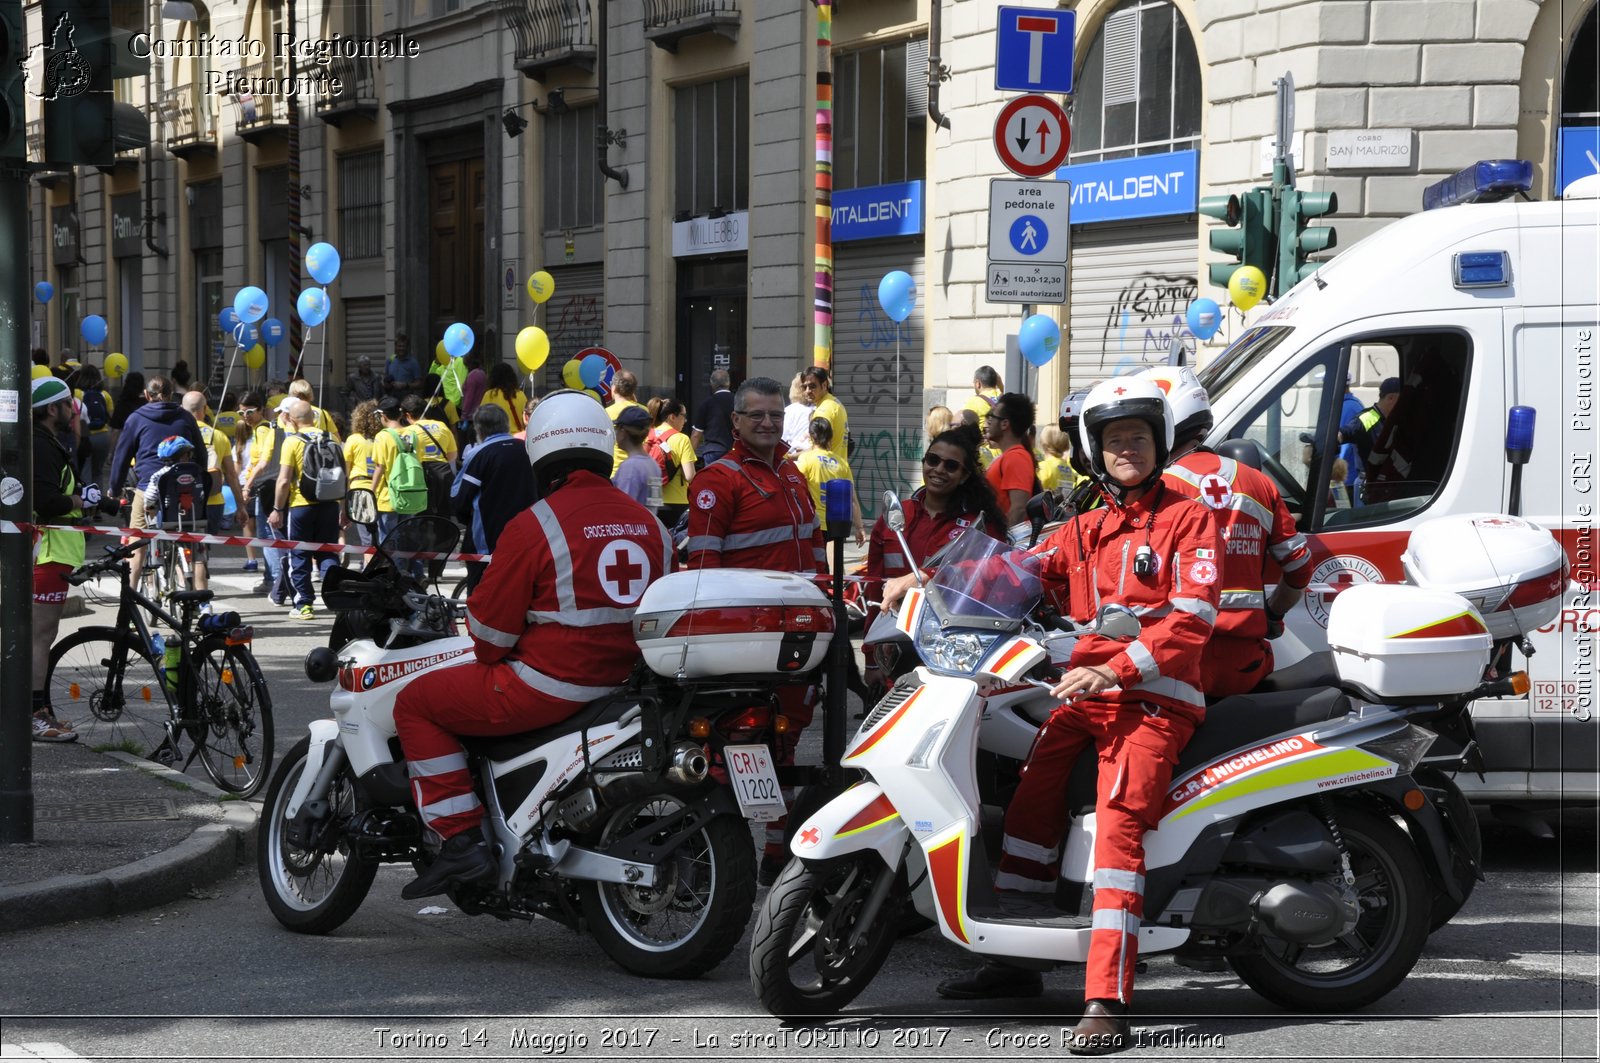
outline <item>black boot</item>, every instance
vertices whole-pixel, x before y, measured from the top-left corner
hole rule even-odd
[[[444,842],[437,858],[421,872],[415,880],[403,887],[401,894],[403,899],[412,900],[444,893],[452,886],[469,883],[492,876],[496,870],[496,864],[479,830],[474,829],[451,837]]]
[[[1076,1055],[1103,1055],[1123,1050],[1133,1044],[1126,1008],[1117,1001],[1096,999],[1087,1002],[1081,1019],[1065,1041],[1069,1052]]]
[[[968,1000],[1006,998],[1034,998],[1043,994],[1042,976],[1039,972],[1016,967],[998,961],[986,960],[978,970],[966,976],[942,982],[935,988],[939,995],[949,999]]]

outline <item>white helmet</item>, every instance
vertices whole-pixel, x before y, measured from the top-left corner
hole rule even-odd
[[[1175,424],[1174,433],[1175,442],[1202,439],[1213,427],[1213,417],[1207,394],[1191,367],[1158,366],[1146,370],[1139,375],[1154,382],[1166,395]]]
[[[527,419],[525,445],[530,462],[543,494],[548,484],[576,468],[587,469],[608,478],[613,464],[614,428],[605,410],[595,398],[580,391],[565,389],[554,392],[542,399]]]
[[[1094,387],[1086,398],[1080,411],[1080,438],[1095,479],[1119,493],[1145,486],[1160,476],[1167,465],[1174,440],[1174,423],[1172,409],[1163,392],[1153,381],[1137,376],[1126,376],[1106,381]],[[1151,426],[1157,449],[1157,460],[1151,474],[1143,484],[1122,486],[1106,471],[1100,441],[1105,429],[1110,423],[1129,418],[1141,419]]]

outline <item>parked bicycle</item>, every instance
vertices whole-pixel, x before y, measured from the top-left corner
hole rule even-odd
[[[199,615],[199,607],[213,598],[211,590],[173,590],[166,592],[177,617],[132,586],[128,559],[145,545],[137,542],[108,548],[106,558],[87,563],[70,574],[67,581],[78,586],[102,574],[116,573],[120,584],[119,608],[114,626],[87,626],[61,639],[51,650],[48,681],[53,705],[75,720],[86,741],[99,747],[121,748],[186,771],[198,758],[207,774],[222,789],[247,797],[254,795],[268,779],[273,757],[273,729],[270,694],[250,647],[254,632],[234,613]]]

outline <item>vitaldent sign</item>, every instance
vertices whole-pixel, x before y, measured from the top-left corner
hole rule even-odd
[[[1056,172],[1057,179],[1073,183],[1070,205],[1072,224],[1079,224],[1195,213],[1197,209],[1198,151],[1191,150],[1103,162],[1063,166]]]
[[[835,243],[875,238],[915,235],[923,232],[923,181],[915,181],[835,191],[832,197],[832,236]]]
[[[742,211],[727,214],[719,218],[704,217],[673,223],[672,244],[674,257],[685,257],[710,254],[747,251],[748,247],[748,212]]]

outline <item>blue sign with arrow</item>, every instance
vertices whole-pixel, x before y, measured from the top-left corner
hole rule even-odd
[[[1036,93],[1071,93],[1073,89],[1073,55],[1075,43],[1075,12],[1064,10],[1022,7],[1000,7],[996,39],[995,84],[997,90]]]

